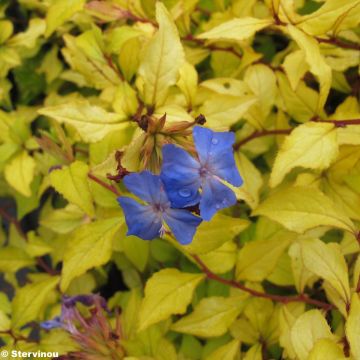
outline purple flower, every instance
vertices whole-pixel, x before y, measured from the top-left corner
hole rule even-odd
[[[192,240],[197,227],[201,222],[200,218],[183,209],[172,209],[167,195],[164,190],[162,182],[159,176],[153,174],[148,171],[144,171],[140,173],[133,173],[124,177],[124,183],[128,190],[147,204],[142,204],[129,197],[119,197],[118,201],[123,209],[128,229],[127,235],[134,235],[146,240],[150,240],[163,235],[165,231],[164,225],[166,223],[178,241],[182,244],[189,244]]]
[[[163,148],[163,162],[161,174],[161,178],[164,184],[167,194],[172,206],[177,208],[181,208],[194,205],[200,202],[200,215],[205,220],[210,220],[218,210],[234,205],[236,202],[236,197],[233,191],[220,180],[223,180],[235,186],[241,186],[243,181],[237,169],[234,158],[232,146],[235,140],[234,132],[215,132],[206,128],[197,126],[193,128],[193,135],[196,149],[199,159],[195,159],[184,150],[172,144],[165,145]],[[201,187],[201,195],[199,190]]]

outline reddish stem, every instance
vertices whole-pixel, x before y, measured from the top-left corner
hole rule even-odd
[[[1,208],[0,209],[0,215],[10,223],[12,223],[15,227],[17,231],[22,238],[27,241],[28,239],[26,233],[22,230],[20,222],[5,211],[5,209]],[[37,265],[50,275],[54,276],[59,274],[59,272],[58,272],[47,265],[45,261],[40,257],[36,257],[36,261]]]
[[[208,49],[211,51],[222,51],[231,53],[237,57],[241,59],[242,57],[242,55],[236,51],[233,47],[229,46],[230,47],[221,47],[214,44],[211,44],[207,45],[205,41],[201,39],[199,39],[195,37],[191,34],[188,34],[188,35],[182,38],[182,40],[186,41],[190,41],[195,43],[198,44],[198,45]]]
[[[309,298],[306,294],[302,294],[294,296],[286,296],[269,294],[257,291],[253,289],[247,287],[233,280],[229,280],[222,278],[211,271],[202,261],[197,255],[192,256],[199,266],[202,271],[204,272],[208,279],[211,279],[234,288],[236,288],[246,292],[255,297],[264,298],[268,299],[285,304],[292,302],[303,302],[323,309],[327,312],[333,308],[333,305],[317,300]]]
[[[27,239],[27,237],[25,233],[23,231],[21,227],[20,223],[17,219],[13,217],[4,210],[6,209],[0,208],[0,216],[7,220],[8,222],[13,224],[20,235],[22,237],[25,239]]]
[[[360,50],[360,45],[354,43],[342,41],[342,40],[335,38],[332,37],[332,38],[327,39],[316,37],[316,40],[321,43],[325,43],[335,45],[346,49],[359,50]]]
[[[276,135],[285,135],[290,134],[293,129],[291,128],[289,129],[280,129],[270,130],[254,131],[252,134],[236,143],[233,145],[234,150],[237,150],[242,146],[254,139],[257,138],[265,136]]]
[[[237,150],[244,145],[254,139],[261,137],[273,135],[287,135],[291,133],[295,128],[291,128],[287,129],[283,129],[263,130],[256,130],[251,134],[243,139],[234,144],[233,149]],[[335,127],[339,128],[343,128],[350,125],[360,125],[360,119],[335,120],[322,120],[315,117],[310,120],[314,122],[330,123],[334,124]],[[359,241],[360,243],[360,238]]]
[[[117,196],[119,196],[121,195],[117,188],[116,187],[105,182],[94,175],[90,173],[88,175],[89,178],[101,186],[112,192]]]

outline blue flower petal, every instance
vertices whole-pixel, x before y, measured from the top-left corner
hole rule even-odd
[[[225,151],[221,153],[216,154],[214,157],[210,157],[208,163],[211,170],[212,174],[217,176],[225,180],[231,184],[238,187],[243,184],[243,180],[238,170],[235,162],[233,152],[231,148],[231,151]]]
[[[180,244],[185,245],[191,243],[197,227],[201,223],[202,219],[199,217],[194,215],[187,210],[177,209],[169,209],[164,215],[164,219],[167,224],[171,230],[177,240]]]
[[[40,323],[40,327],[46,330],[50,330],[55,328],[59,328],[63,326],[62,321],[61,323],[60,317],[56,317],[52,320],[45,321]]]
[[[141,199],[151,204],[164,204],[168,202],[166,194],[163,188],[161,180],[159,176],[155,175],[148,171],[144,171],[139,173],[132,173],[124,177],[123,181],[128,190],[134,194]]]
[[[206,167],[213,175],[216,175],[235,186],[241,186],[243,182],[235,163],[233,152],[233,145],[235,141],[235,135],[231,132],[215,132],[209,129],[197,126],[193,130],[193,134],[196,148],[202,165]]]
[[[184,150],[172,144],[167,145],[163,146],[163,163],[161,173],[160,175],[165,187],[167,195],[173,207],[180,208],[193,205],[199,203],[200,197],[198,190],[201,184],[199,170],[201,165]]]
[[[118,201],[120,205],[123,209],[125,216],[126,223],[128,227],[127,235],[134,235],[145,240],[151,240],[159,236],[162,225],[161,218],[155,213],[154,209],[150,206],[141,205],[133,199],[128,197],[119,197]]]
[[[237,200],[235,194],[231,189],[215,178],[209,176],[204,180],[202,188],[202,197],[200,203],[200,214],[203,219],[207,221],[211,220],[215,213],[220,210],[231,206],[235,204]]]

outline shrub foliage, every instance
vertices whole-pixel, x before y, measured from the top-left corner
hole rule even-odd
[[[1,0],[0,9],[0,212],[3,223],[0,229],[0,342],[6,351],[58,351],[62,359],[151,359],[162,360],[191,359],[222,360],[295,359],[360,359],[360,224],[360,110],[359,106],[360,0],[104,0]],[[162,236],[150,241],[127,235],[128,225],[116,198],[131,195],[121,180],[128,174],[148,170],[158,175],[162,165],[162,147],[170,142],[196,156],[191,133],[194,125],[235,134],[234,158],[244,183],[240,188],[229,185],[236,195],[236,204],[218,212],[210,221],[201,222],[191,244],[181,245],[167,228],[161,228]]]

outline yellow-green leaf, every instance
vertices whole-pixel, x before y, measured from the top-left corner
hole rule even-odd
[[[166,319],[173,314],[183,314],[192,299],[193,293],[198,284],[206,277],[202,274],[183,273],[176,269],[168,268],[155,273],[148,281],[145,288],[145,295],[140,309],[139,318],[139,330],[143,330],[151,325]]]
[[[25,251],[20,248],[9,246],[0,248],[0,272],[9,272],[14,273],[20,269],[24,267],[29,266],[34,264],[34,259],[31,258]]]
[[[146,48],[142,57],[143,59],[139,69],[139,73],[144,81],[144,99],[147,104],[158,106],[163,103],[167,95],[169,87],[175,84],[179,74],[179,70],[185,61],[185,57],[184,53],[177,29],[169,13],[165,7],[161,2],[156,2],[156,18],[159,25],[159,30],[150,41]]]
[[[288,229],[299,233],[303,233],[307,230],[320,226],[327,226],[334,227],[355,233],[356,228],[350,219],[339,210],[334,203],[319,190],[312,187],[299,187],[297,186],[278,191],[272,194],[254,210],[253,215],[263,215],[281,224]]]
[[[299,316],[291,329],[291,340],[298,360],[308,360],[308,357],[315,344],[317,340],[322,339],[334,339],[334,336],[331,332],[330,328],[321,312],[318,310],[310,310]]]
[[[92,105],[86,100],[79,100],[63,104],[46,107],[39,110],[40,114],[51,118],[61,123],[69,124],[74,127],[85,142],[96,142],[103,139],[108,134],[114,131],[122,129],[127,126],[124,115],[108,112],[101,107],[100,106]]]
[[[328,0],[316,11],[302,18],[298,25],[303,30],[311,35],[320,35],[325,34],[332,29],[336,30],[353,9],[358,8],[359,11],[360,4],[360,0]],[[354,21],[352,25],[354,26],[358,25],[358,16]]]
[[[203,254],[215,250],[225,243],[233,239],[235,235],[246,229],[251,223],[247,220],[238,218],[234,218],[220,214],[217,214],[212,220],[211,222],[202,222],[198,228],[193,240],[191,244],[183,246],[189,253],[196,254]]]
[[[308,70],[308,66],[305,60],[305,53],[301,50],[297,50],[287,55],[283,63],[283,67],[288,78],[291,86],[294,91],[296,90],[298,85],[300,81]]]
[[[320,94],[317,110],[318,114],[322,109],[327,99],[328,94],[330,90],[332,78],[332,72],[330,67],[325,61],[321,54],[318,42],[313,38],[300,30],[294,26],[288,24],[288,29],[291,36],[296,42],[300,48],[304,51],[306,60],[309,66],[311,72],[318,78],[320,85]]]
[[[174,331],[193,335],[207,338],[208,337],[214,337],[223,335],[227,331],[229,327],[240,313],[244,307],[244,303],[241,298],[237,297],[223,298],[225,297],[209,297],[201,300],[192,313],[182,318],[170,327]]]
[[[94,207],[88,181],[88,177],[89,169],[88,165],[80,161],[75,161],[69,166],[58,169],[51,172],[50,177],[51,185],[71,203],[72,203],[78,206],[86,213],[92,217],[94,214]]]
[[[65,2],[62,0],[55,0],[51,5],[48,10],[46,18],[46,29],[45,36],[48,37],[60,26],[66,21],[71,18],[74,14],[82,9],[85,3],[85,0],[68,0]]]
[[[16,190],[23,195],[27,197],[31,197],[31,189],[30,185],[34,177],[36,164],[34,159],[25,151],[23,151],[12,159],[5,167],[4,175],[7,182]]]
[[[115,235],[122,223],[121,219],[117,218],[109,218],[111,219],[99,220],[89,224],[84,224],[72,233],[68,240],[64,255],[63,267],[60,286],[63,292],[66,290],[73,279],[83,274],[88,270],[94,267],[100,266],[108,262],[111,256],[113,239]]]
[[[268,26],[273,23],[273,19],[259,19],[251,17],[242,17],[244,18],[233,19],[229,21],[225,22],[206,32],[199,35],[198,38],[203,39],[230,40],[238,41],[247,39],[252,36],[258,31]]]
[[[54,290],[59,281],[59,276],[52,276],[40,281],[29,284],[17,290],[14,298],[12,302],[12,329],[18,329],[29,322],[37,319],[42,309],[52,290]]]
[[[236,355],[239,353],[240,349],[240,341],[235,339],[226,344],[222,346],[221,346],[214,351],[207,355],[207,360],[234,360],[236,359]]]
[[[316,342],[312,350],[311,351],[307,360],[339,360],[346,359],[343,351],[341,347],[333,341],[329,339],[325,338],[326,339],[321,339]]]
[[[246,243],[240,251],[238,255],[236,269],[236,280],[246,280],[255,282],[264,280],[274,269],[280,257],[292,240],[292,234],[285,231],[270,239],[253,241]]]
[[[273,187],[277,186],[283,179],[287,173],[297,166],[313,169],[317,169],[321,170],[326,169],[337,156],[338,152],[337,133],[334,124],[310,122],[299,126],[293,130],[289,136],[287,136],[282,144],[278,154],[274,163],[270,179],[270,185]]]
[[[346,322],[346,336],[349,342],[350,346],[351,353],[355,359],[360,359],[360,344],[359,340],[360,334],[360,302],[359,295],[356,293],[352,295],[350,311],[349,316]]]
[[[227,95],[217,94],[212,96],[204,102],[203,106],[198,111],[206,116],[207,122],[212,129],[219,130],[229,130],[229,127],[239,120],[257,100],[255,96],[252,95],[242,96],[243,97]]]
[[[318,239],[308,239],[300,241],[301,247],[301,251],[303,258],[305,267],[312,272],[329,283],[333,287],[343,300],[345,304],[350,303],[350,295],[349,276],[346,262],[344,257],[341,252],[339,245],[334,243],[326,244]]]

